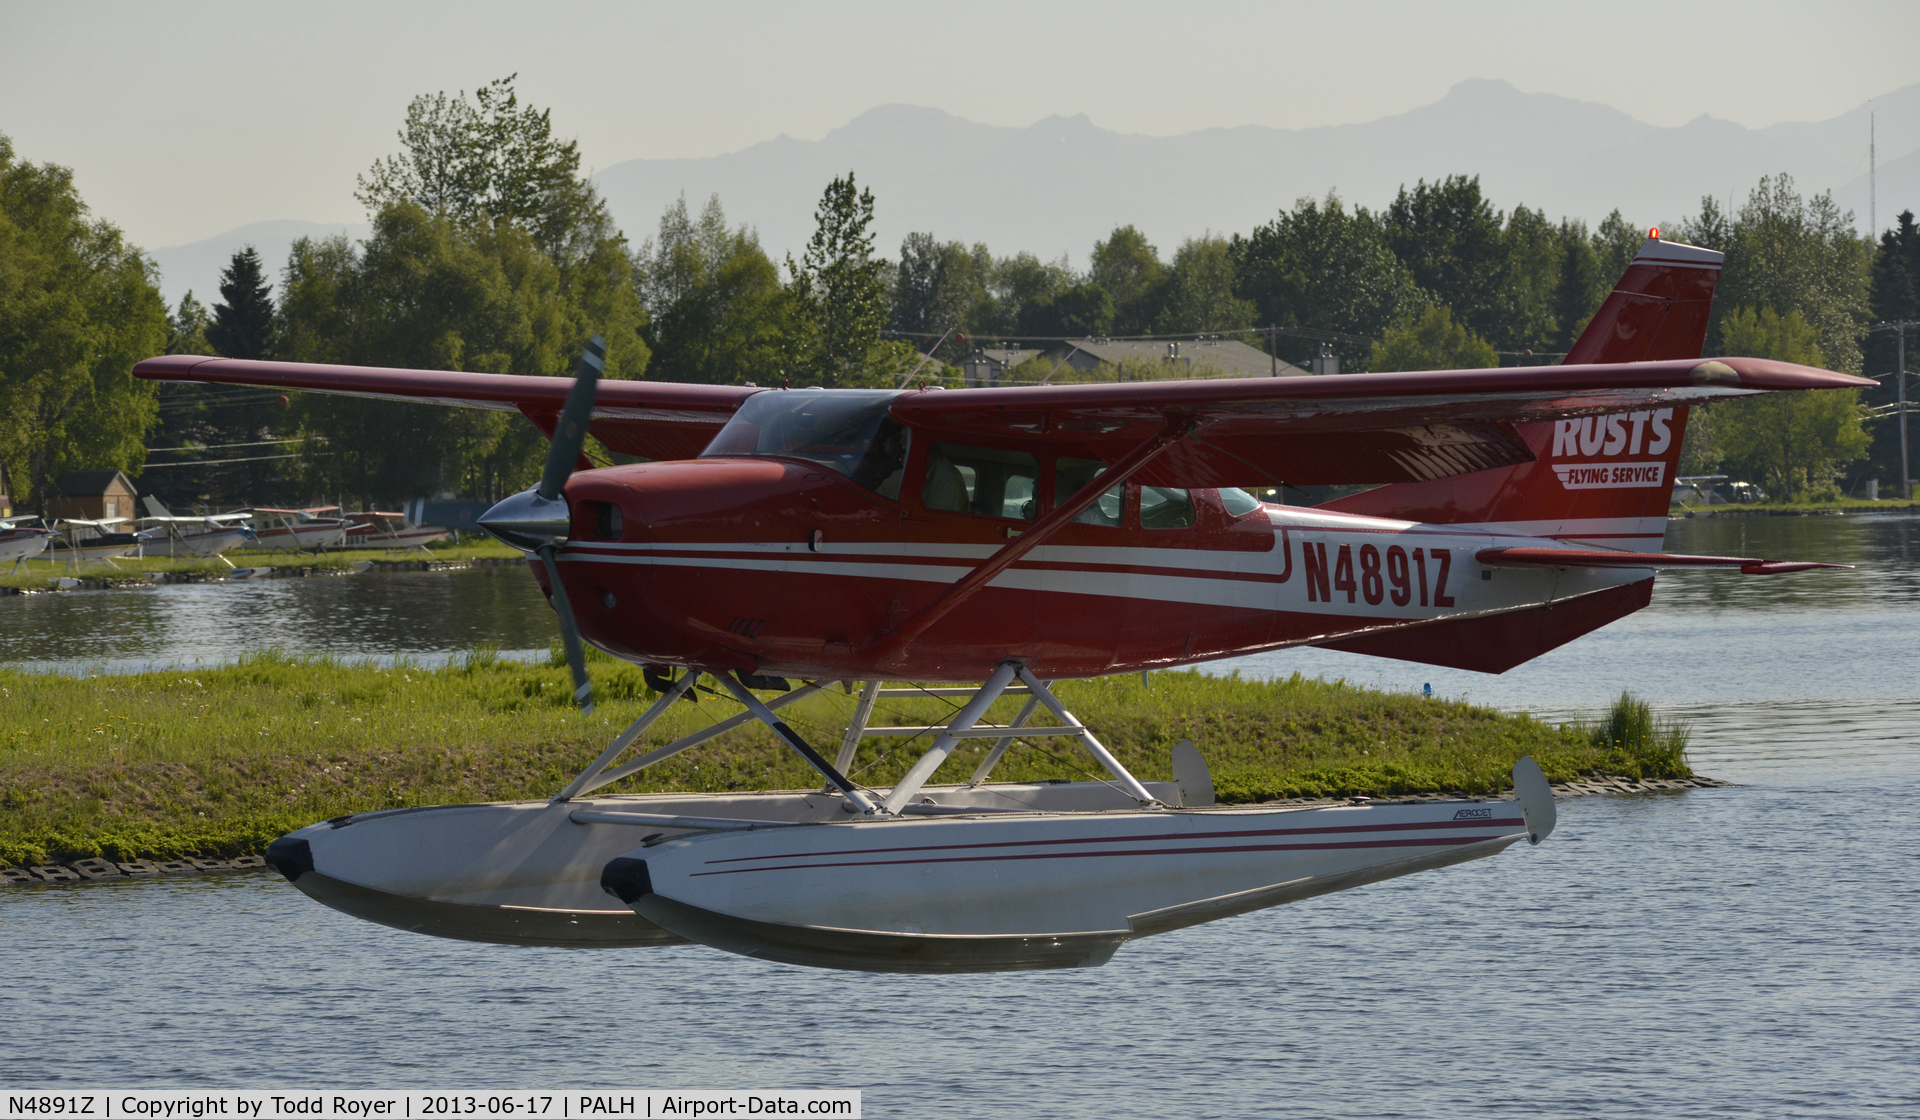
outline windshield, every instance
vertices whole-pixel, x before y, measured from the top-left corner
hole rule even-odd
[[[901,394],[890,390],[768,390],[749,397],[700,456],[777,456],[803,459],[833,470],[886,497],[897,498],[908,445],[907,431],[888,414],[891,402]]]

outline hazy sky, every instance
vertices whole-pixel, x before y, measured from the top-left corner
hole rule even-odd
[[[1913,51],[1920,11],[1914,0],[1581,3],[1221,2],[798,3],[502,3],[31,2],[0,0],[0,132],[12,136],[18,158],[72,166],[84,199],[148,249],[191,241],[259,220],[360,221],[354,177],[397,146],[393,137],[413,94],[472,88],[517,70],[523,98],[552,110],[556,130],[579,139],[586,164],[596,169],[636,157],[715,156],[783,133],[813,140],[869,108],[892,101],[928,105],[983,123],[1023,126],[1050,115],[1084,113],[1105,129],[1157,135],[1244,124],[1296,128],[1370,120],[1432,102],[1465,77],[1505,78],[1521,89],[1605,103],[1652,124],[1677,125],[1704,113],[1756,127],[1787,120],[1823,120],[1920,78]]]

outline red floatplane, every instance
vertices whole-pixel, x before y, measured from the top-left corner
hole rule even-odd
[[[1660,552],[1689,404],[1754,393],[1867,386],[1863,379],[1767,360],[1701,357],[1720,254],[1650,238],[1565,361],[1557,367],[949,391],[787,390],[598,380],[600,342],[591,342],[575,380],[163,357],[136,366],[138,377],[258,385],[520,411],[553,439],[541,485],[495,505],[481,525],[524,551],[559,617],[582,706],[592,702],[579,642],[648,666],[660,699],[551,801],[364,812],[305,828],[274,843],[268,860],[315,899],[373,921],[448,936],[523,944],[646,945],[688,940],[777,961],[869,970],[956,971],[1098,965],[1130,939],[1539,842],[1555,825],[1551,789],[1530,759],[1514,767],[1516,799],[1276,808],[1215,806],[1205,764],[1189,744],[1175,749],[1173,783],[1138,781],[1052,693],[1054,680],[1169,667],[1304,644],[1498,673],[1647,605],[1659,568],[1716,567],[1766,575],[1826,565]],[[592,795],[640,769],[757,719],[823,775],[822,790],[756,794]],[[1058,784],[990,783],[991,770],[1017,737],[1074,739],[1108,772],[1109,780]],[[950,723],[921,729],[867,726],[887,681],[975,681]],[[859,696],[833,760],[780,719],[778,707],[837,683]],[[700,733],[646,749],[647,728],[702,679],[739,701],[740,714]],[[932,744],[891,789],[866,788],[845,776],[866,737],[926,735]],[[1375,488],[1312,509],[1263,503],[1245,488],[1371,483]],[[994,744],[965,783],[929,784],[961,742]],[[579,453],[586,435],[648,462],[590,470]],[[981,722],[1001,696],[1020,697],[1019,713],[1002,725]]]

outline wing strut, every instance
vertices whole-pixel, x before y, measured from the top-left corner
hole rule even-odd
[[[1000,574],[1088,508],[1104,493],[1126,480],[1192,431],[1194,426],[1188,419],[1169,416],[1162,430],[1141,443],[1018,536],[947,587],[937,597],[893,630],[875,636],[863,644],[882,665],[904,651],[905,647],[951,611],[960,606]]]

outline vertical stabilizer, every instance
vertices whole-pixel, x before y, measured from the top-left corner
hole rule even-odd
[[[1325,504],[1329,510],[1442,524],[1489,524],[1530,535],[1553,537],[1597,546],[1646,551],[1660,550],[1688,412],[1679,406],[1516,427],[1537,461],[1427,482],[1389,484]],[[1722,253],[1649,237],[1562,364],[1608,364],[1643,361],[1698,359],[1703,352],[1714,289],[1720,274]]]

